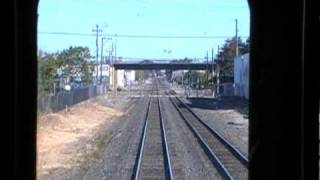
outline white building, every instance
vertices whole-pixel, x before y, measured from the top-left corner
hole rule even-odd
[[[110,84],[110,88],[112,89],[118,87],[123,88],[131,84],[135,81],[135,74],[136,74],[134,70],[115,70],[114,67],[111,67],[110,70],[110,77],[109,75],[110,81],[109,79]]]
[[[102,66],[100,65],[94,67],[94,70],[92,74],[93,78],[96,79],[96,77],[99,81],[100,80],[100,76],[101,76],[103,81],[105,81],[108,77],[109,79],[110,72],[110,68],[108,64],[102,64]],[[98,74],[98,77],[97,76]]]
[[[125,85],[129,85],[133,83],[135,80],[135,71],[133,70],[126,70],[125,73],[125,80],[124,78],[125,82]]]
[[[116,79],[117,83],[117,87],[119,87],[123,88],[125,85],[125,71],[123,70],[117,70],[116,73],[117,71]]]
[[[234,95],[237,96],[245,97],[247,100],[249,97],[249,53],[248,53],[235,57],[234,62]]]
[[[186,72],[187,74],[188,70],[176,70],[172,72],[172,77],[171,78],[172,80],[177,79],[179,79],[183,77]]]

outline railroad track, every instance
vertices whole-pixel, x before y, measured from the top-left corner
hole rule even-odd
[[[188,126],[195,135],[204,149],[206,153],[212,162],[219,172],[223,179],[248,179],[248,159],[243,155],[226,140],[217,132],[203,121],[184,103],[177,97],[171,98],[170,96],[170,100]]]
[[[139,179],[173,179],[170,161],[170,157],[166,138],[166,134],[161,113],[161,109],[159,97],[154,97],[150,96],[149,99],[145,119],[145,121],[138,150],[138,152],[134,169],[132,176],[132,179],[136,180]],[[153,86],[151,95],[158,94],[158,85],[156,81],[154,88]]]

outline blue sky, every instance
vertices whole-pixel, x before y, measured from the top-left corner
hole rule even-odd
[[[180,36],[213,36],[232,37],[235,33],[235,19],[238,18],[238,36],[249,37],[249,9],[246,0],[40,0],[38,11],[39,16],[38,23],[38,48],[48,52],[54,52],[73,46],[88,46],[92,55],[96,53],[96,36],[80,36],[62,35],[44,34],[40,32],[63,32],[91,34],[97,23],[103,31],[102,34],[135,35]],[[195,39],[180,39],[164,38],[160,39],[150,38],[133,38],[117,37],[117,56],[136,58],[165,59],[190,57],[191,58],[202,58],[206,55],[206,51],[214,47],[214,55],[218,46],[224,43],[225,38]],[[104,44],[104,52],[111,48],[111,43],[116,41],[114,37],[112,40],[106,40]],[[99,47],[101,42],[99,38]]]

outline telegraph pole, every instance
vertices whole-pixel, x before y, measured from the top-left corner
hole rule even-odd
[[[113,83],[111,77],[111,54],[112,56],[111,51],[109,51],[109,58],[108,56],[109,64],[109,77],[108,86],[110,89],[110,84]]]
[[[115,34],[116,38],[115,36],[115,59],[117,59],[117,34]]]
[[[111,55],[111,64],[113,64],[113,61],[114,57],[113,59],[114,55],[113,56],[114,47],[113,42],[112,42]]]
[[[113,82],[114,76],[114,70],[111,71],[111,67],[113,62],[112,63],[113,59],[113,41],[112,43],[112,47],[110,51],[109,52],[109,84],[112,83],[112,88],[114,88],[114,80]],[[112,73],[112,77],[111,79],[111,75]]]
[[[96,57],[97,67],[96,80],[96,84],[98,81],[98,63],[99,65],[98,60],[98,40],[99,32],[103,32],[101,31],[103,30],[99,29],[99,25],[96,25],[96,29],[91,30],[94,32],[96,32]]]
[[[214,75],[214,56],[213,58],[214,54],[214,51],[212,47],[212,60],[211,65],[212,65],[211,69],[212,68],[211,72],[212,76],[212,97],[214,94],[214,79],[213,81],[214,77],[213,79]]]
[[[214,50],[213,47],[211,51],[212,53],[212,72],[213,74],[214,62]]]
[[[104,40],[108,40],[106,39],[110,40],[112,38],[108,38],[102,37],[101,40],[101,53],[100,68],[100,84],[102,84],[102,65],[103,63],[102,64],[103,60],[103,46]]]
[[[100,84],[102,84],[102,67],[103,53],[103,40],[106,38],[102,37],[101,40],[101,52],[100,67]]]
[[[217,88],[216,95],[219,95],[220,81],[219,77],[220,75],[220,64],[221,66],[220,61],[219,52],[220,54],[219,44],[217,49],[219,50],[217,51],[218,57],[217,70],[217,74],[216,78],[217,82]]]
[[[238,21],[239,20],[235,19],[235,23],[236,27],[235,26],[236,29],[235,30],[236,44],[236,56],[238,56]]]
[[[208,55],[208,51],[207,49],[206,60],[207,58],[206,72],[206,81],[208,84],[208,77],[209,79],[208,74],[209,66],[208,62],[209,56]]]

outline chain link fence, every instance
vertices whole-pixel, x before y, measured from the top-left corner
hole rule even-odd
[[[71,106],[83,101],[90,99],[90,98],[105,94],[107,93],[107,86],[104,84],[100,85],[97,85],[80,88],[74,89],[70,91],[61,91],[55,94],[56,95],[45,94],[47,95],[38,96],[38,109],[37,107],[38,112],[56,112],[62,110],[67,106]]]

